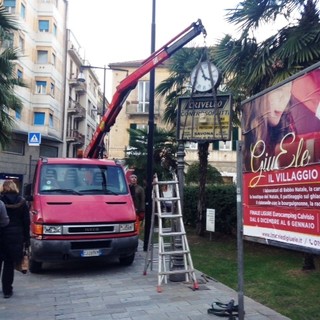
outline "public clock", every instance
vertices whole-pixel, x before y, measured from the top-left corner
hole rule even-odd
[[[210,90],[214,87],[218,87],[220,80],[220,75],[219,71],[215,65],[207,61],[203,61],[194,68],[191,73],[191,82],[192,88],[193,88],[197,91],[201,92],[205,92]],[[210,71],[211,69],[212,78],[212,80],[210,76]]]

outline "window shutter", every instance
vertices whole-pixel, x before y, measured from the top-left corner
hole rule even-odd
[[[232,130],[232,150],[235,151],[236,151],[236,146],[239,136],[238,132],[239,128],[237,127],[233,127]]]
[[[133,123],[130,124],[130,129],[134,129],[133,130],[137,128],[137,124]],[[131,146],[133,141],[132,140],[131,132],[130,131],[129,142],[129,146]]]
[[[219,141],[214,141],[212,144],[212,150],[219,150]]]

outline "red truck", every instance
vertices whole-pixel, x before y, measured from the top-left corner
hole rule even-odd
[[[129,93],[137,84],[140,78],[149,72],[194,38],[201,33],[206,33],[200,19],[187,28],[145,60],[140,67],[121,82],[118,87],[109,106],[84,153],[83,158],[43,158],[38,160],[33,181],[26,189],[26,196],[30,203],[31,227],[31,244],[30,271],[34,273],[41,271],[44,262],[112,256],[118,258],[121,264],[128,265],[133,263],[138,245],[137,218],[124,170],[120,164],[110,160],[102,159],[104,144],[104,137],[114,123]]]

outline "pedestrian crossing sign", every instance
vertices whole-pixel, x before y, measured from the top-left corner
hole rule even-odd
[[[37,132],[29,132],[28,135],[28,145],[31,146],[39,146],[41,143],[41,133]]]

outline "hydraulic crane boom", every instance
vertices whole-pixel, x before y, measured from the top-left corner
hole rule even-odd
[[[129,94],[136,86],[140,78],[165,61],[174,53],[201,33],[206,35],[206,31],[200,19],[196,22],[192,23],[189,27],[185,29],[175,37],[159,49],[153,53],[150,57],[143,61],[141,66],[128,76],[119,84],[110,104],[107,110],[103,116],[89,144],[84,152],[83,157],[88,158],[99,158],[99,156],[104,147],[104,137],[107,132],[109,132],[121,110],[122,106]]]

